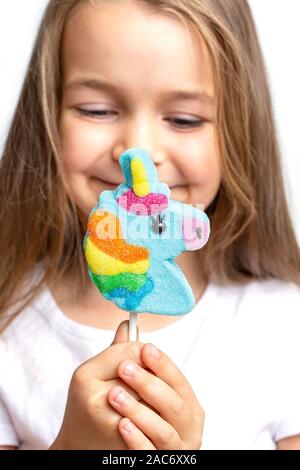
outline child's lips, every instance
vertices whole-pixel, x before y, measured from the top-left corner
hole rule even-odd
[[[95,187],[98,191],[102,190],[101,191],[106,189],[107,190],[113,190],[121,183],[115,183],[109,182],[99,178],[95,177],[91,177],[91,182],[94,188]]]
[[[105,190],[115,190],[118,185],[122,183],[118,182],[111,182],[95,177],[91,177],[91,182],[93,186],[97,191],[98,192]],[[174,186],[170,186],[171,194],[171,198],[179,201],[184,202],[187,200],[188,196],[188,189],[187,185],[178,185]]]

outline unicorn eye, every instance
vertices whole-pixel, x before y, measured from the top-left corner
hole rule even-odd
[[[161,214],[157,214],[159,215],[155,217],[151,217],[152,221],[152,229],[154,233],[161,235],[166,229],[166,225],[164,220],[165,218],[165,216]]]

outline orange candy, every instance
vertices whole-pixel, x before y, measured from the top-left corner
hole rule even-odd
[[[93,242],[100,250],[114,258],[130,264],[142,260],[149,258],[149,254],[146,248],[128,244],[123,238],[122,231],[119,219],[115,215],[104,211],[96,210],[90,218],[88,224],[88,235]]]

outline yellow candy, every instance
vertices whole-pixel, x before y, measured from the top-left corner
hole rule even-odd
[[[150,264],[149,259],[145,259],[134,263],[126,263],[108,255],[95,246],[95,244],[87,237],[86,248],[85,252],[87,261],[90,268],[93,273],[99,275],[116,275],[122,273],[128,272],[136,274],[142,274],[146,273],[149,269]]]
[[[134,193],[139,197],[143,197],[148,195],[151,191],[149,183],[147,179],[147,176],[144,164],[143,163],[140,158],[133,158],[131,162],[131,170],[132,174],[133,184],[132,183]]]

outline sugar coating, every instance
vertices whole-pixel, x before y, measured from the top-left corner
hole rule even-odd
[[[168,207],[168,199],[166,195],[162,194],[150,193],[143,197],[140,197],[135,194],[132,189],[125,193],[117,199],[117,203],[123,208],[129,212],[138,215],[153,215],[163,211]]]
[[[191,288],[183,273],[173,259],[185,251],[201,249],[206,243],[209,237],[210,227],[209,220],[204,212],[192,206],[171,200],[169,187],[158,180],[156,169],[148,153],[142,149],[132,148],[121,154],[120,163],[125,181],[117,187],[115,191],[105,191],[100,194],[98,203],[89,216],[87,232],[84,239],[84,248],[90,277],[103,296],[122,309],[142,313],[153,313],[167,315],[182,315],[191,311],[196,301]]]

